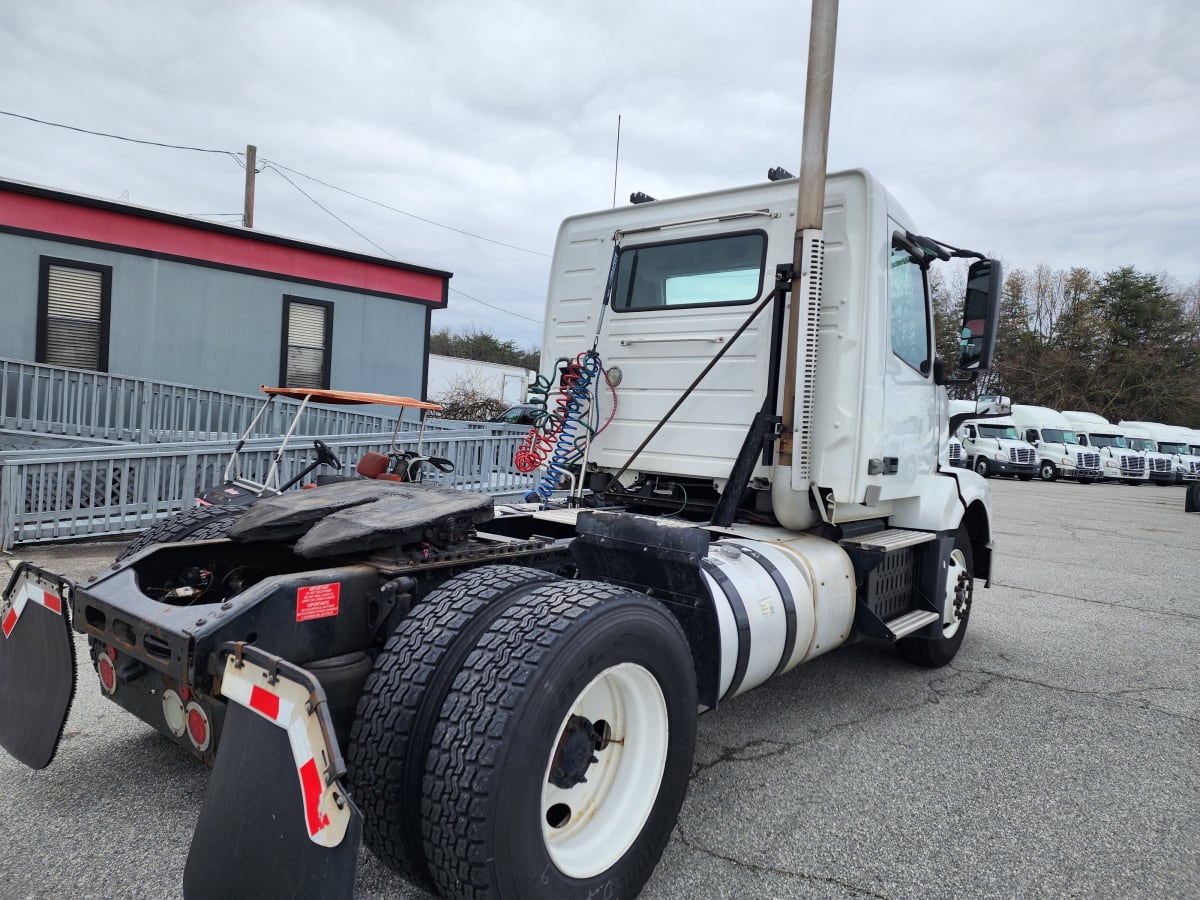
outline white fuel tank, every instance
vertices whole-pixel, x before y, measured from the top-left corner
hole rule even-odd
[[[726,538],[713,543],[706,558],[701,561],[702,572],[717,612],[721,645],[720,699],[729,699],[844,643],[850,637],[855,611],[855,582],[852,561],[842,548],[832,541],[809,535],[795,535],[784,541],[768,541],[744,538]]]

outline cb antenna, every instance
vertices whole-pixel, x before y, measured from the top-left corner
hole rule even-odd
[[[612,207],[615,208],[616,203],[617,181],[619,162],[620,131],[621,127],[621,114],[618,115],[616,142],[616,147],[614,163],[613,196],[612,194]]]

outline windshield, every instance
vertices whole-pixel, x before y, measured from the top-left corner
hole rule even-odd
[[[1140,451],[1156,451],[1156,444],[1151,440],[1146,438],[1132,437],[1128,438],[1129,448]]]
[[[979,424],[978,429],[981,437],[990,438],[1018,440],[1020,439],[1015,426],[1007,425],[985,424]]]
[[[1189,454],[1189,450],[1188,445],[1178,442],[1159,442],[1158,446],[1159,452],[1170,454]]]
[[[1073,444],[1080,444],[1079,440],[1073,431],[1053,428],[1044,428],[1042,431],[1045,441],[1052,443]]]
[[[1098,447],[1107,447],[1123,449],[1128,449],[1124,436],[1114,435],[1092,434],[1090,437],[1091,445]]]

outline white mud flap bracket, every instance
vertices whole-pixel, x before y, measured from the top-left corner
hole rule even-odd
[[[187,900],[214,898],[348,898],[352,897],[363,819],[339,782],[346,772],[320,685],[309,672],[267,652],[243,644],[225,644],[219,651],[225,662],[219,690],[229,702],[217,756],[185,868],[184,895]]]
[[[76,678],[75,648],[67,609],[71,594],[71,583],[62,577],[22,562],[13,573],[0,600],[0,745],[19,761],[35,769],[45,768],[52,761],[61,738],[74,693]]]

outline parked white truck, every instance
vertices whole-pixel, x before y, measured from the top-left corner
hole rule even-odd
[[[1102,479],[1116,480],[1135,485],[1148,482],[1148,465],[1144,454],[1130,447],[1124,432],[1119,426],[1114,426],[1100,415],[1084,411],[1064,410],[1061,415],[1072,425],[1082,445],[1096,449],[1100,456]]]
[[[1061,477],[1075,479],[1084,484],[1092,483],[1101,477],[1100,453],[1095,449],[1083,446],[1068,420],[1059,412],[1047,407],[1023,404],[1012,404],[1011,415],[1025,441],[1034,446],[1037,456],[1037,472],[1043,481],[1053,481]]]
[[[1170,479],[1154,479],[1176,484],[1200,480],[1200,447],[1192,448],[1193,438],[1189,431],[1181,427],[1152,422],[1122,420],[1118,425],[1123,428],[1132,436],[1136,436],[1153,442],[1156,455],[1166,460],[1170,475]],[[1151,472],[1151,478],[1155,478],[1155,473]]]
[[[966,465],[982,476],[1009,475],[1027,481],[1032,479],[1037,472],[1037,455],[1034,447],[1021,437],[1014,419],[1009,416],[990,416],[983,418],[966,418],[957,428],[956,435],[961,442]],[[975,416],[976,400],[953,400],[950,404],[951,415]]]
[[[1152,483],[1160,485],[1168,485],[1176,482],[1175,464],[1170,454],[1160,452],[1157,442],[1144,427],[1123,422],[1117,426],[1124,432],[1129,449],[1136,450],[1146,458],[1148,480]]]
[[[0,746],[36,769],[52,761],[75,687],[73,628],[89,637],[89,662],[105,695],[215,767],[183,874],[189,899],[238,896],[351,897],[360,837],[402,875],[448,897],[632,897],[642,888],[670,838],[692,767],[697,715],[860,636],[894,643],[903,658],[927,667],[947,664],[962,646],[979,577],[990,578],[993,531],[987,483],[972,472],[939,465],[949,428],[946,366],[935,357],[928,269],[939,260],[971,257],[960,334],[960,367],[974,373],[990,367],[1001,281],[1000,263],[921,235],[902,206],[866,171],[825,175],[824,140],[809,137],[809,96],[801,177],[576,216],[561,225],[551,267],[542,360],[548,415],[526,442],[526,463],[543,453],[542,501],[498,515],[489,498],[410,484],[356,480],[258,501],[220,541],[164,544],[127,557],[84,586],[23,565],[5,592],[0,645]],[[814,41],[813,52],[832,69],[832,47]],[[554,490],[567,485],[575,500],[560,503]]]

